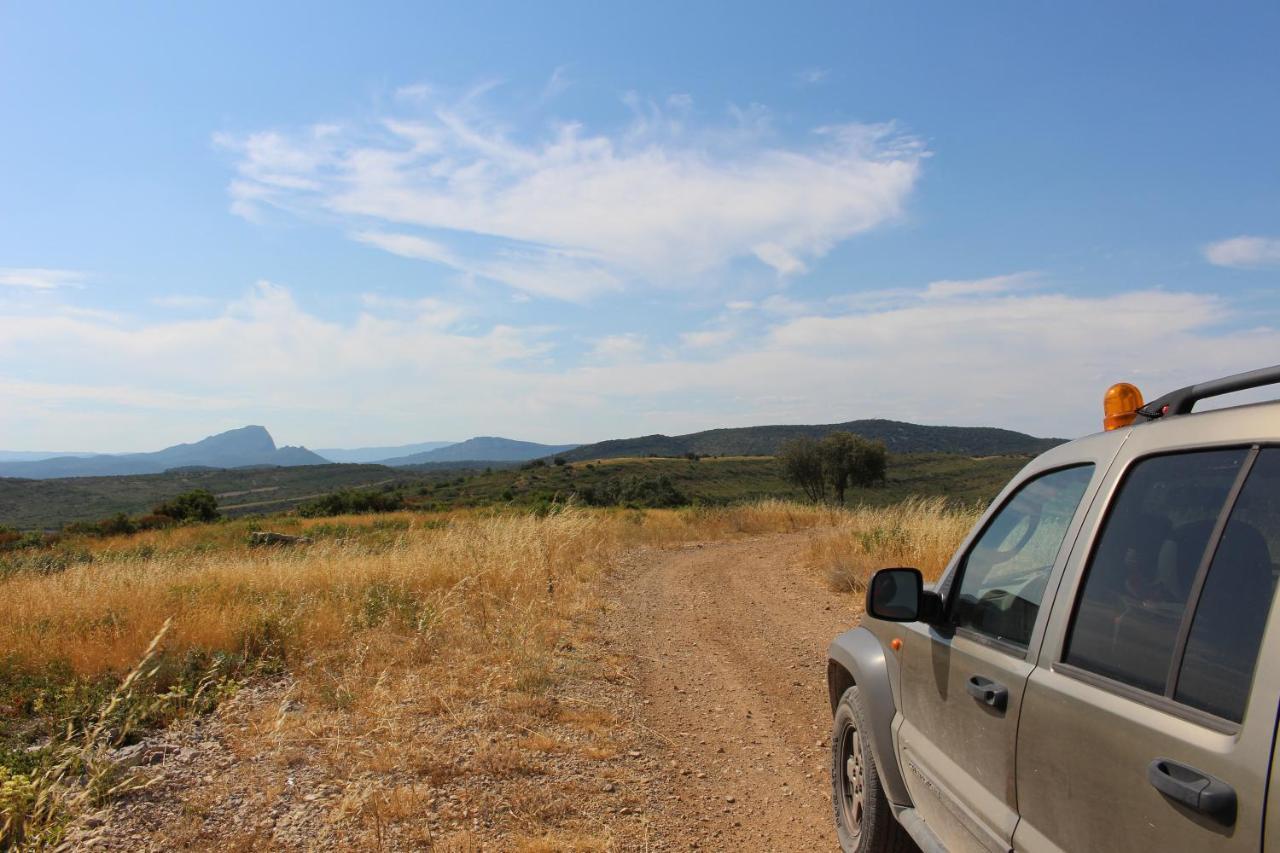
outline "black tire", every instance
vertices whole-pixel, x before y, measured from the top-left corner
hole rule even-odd
[[[870,730],[857,686],[845,690],[836,708],[833,722],[831,772],[833,810],[838,839],[844,853],[904,853],[918,849],[894,816],[883,790],[868,738],[864,734]]]

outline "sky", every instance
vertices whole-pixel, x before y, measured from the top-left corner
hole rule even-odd
[[[1277,3],[488,3],[0,3],[0,447],[8,450],[145,451],[250,423],[266,425],[280,444],[347,447],[499,435],[554,444],[767,423],[829,423],[877,416],[930,424],[989,425],[1069,438],[1099,429],[1104,388],[1127,379],[1153,397],[1178,386],[1280,361],[1280,7]]]

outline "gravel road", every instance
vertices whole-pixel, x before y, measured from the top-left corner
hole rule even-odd
[[[658,781],[651,817],[658,846],[676,849],[811,851],[836,850],[827,778],[830,714],[825,683],[825,649],[831,638],[858,620],[850,598],[829,591],[802,563],[806,535],[793,533],[654,552],[636,563],[620,578],[621,604],[610,621],[619,645],[631,652],[641,704],[640,721],[667,747],[669,769]]]

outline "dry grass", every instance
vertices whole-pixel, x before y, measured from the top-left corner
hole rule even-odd
[[[943,498],[917,499],[887,507],[856,507],[842,512],[832,531],[815,537],[808,552],[812,564],[825,575],[833,589],[858,593],[864,591],[870,575],[877,569],[890,566],[912,566],[920,569],[928,580],[936,580],[981,514],[978,508],[952,506]]]
[[[245,522],[157,531],[68,545],[90,551],[94,560],[53,574],[18,573],[0,579],[6,617],[0,624],[0,679],[57,668],[82,681],[118,678],[136,664],[166,621],[172,622],[152,674],[154,692],[183,708],[177,673],[193,659],[232,662],[219,671],[235,680],[263,664],[287,674],[288,692],[278,703],[255,709],[240,722],[232,749],[262,773],[306,771],[346,792],[333,811],[344,830],[333,839],[336,846],[470,848],[470,833],[489,819],[508,826],[507,843],[527,849],[601,849],[609,837],[579,813],[575,793],[546,783],[556,761],[605,762],[618,754],[619,720],[606,709],[559,702],[559,691],[585,668],[611,674],[616,661],[576,659],[576,648],[590,644],[588,614],[599,611],[596,580],[628,548],[830,527],[814,539],[812,557],[842,588],[855,589],[871,568],[900,563],[937,571],[975,515],[947,509],[941,502],[916,501],[888,509],[841,509],[770,501],[727,508],[671,510],[591,510],[573,507],[547,515],[484,512],[271,520],[271,529],[312,536],[314,544],[291,548],[250,548]],[[483,778],[494,790],[457,801],[433,800],[441,787]],[[237,781],[244,791],[267,797],[266,775]],[[421,818],[425,810],[441,817],[437,835]],[[249,832],[249,847],[269,842]],[[194,799],[192,831],[201,824]]]

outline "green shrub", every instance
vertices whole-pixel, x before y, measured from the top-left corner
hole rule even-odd
[[[679,490],[666,475],[656,477],[632,475],[613,478],[595,487],[585,486],[577,492],[578,498],[588,505],[604,506],[615,505],[654,508],[682,506],[689,503],[688,497]]]
[[[338,515],[396,511],[405,507],[404,496],[398,492],[386,492],[375,490],[352,490],[332,493],[302,504],[297,509],[298,514],[304,517],[326,517]]]
[[[203,489],[197,489],[177,496],[154,507],[152,513],[159,516],[166,516],[178,522],[187,521],[209,522],[218,519],[220,514],[217,508],[217,500],[213,494]]]

